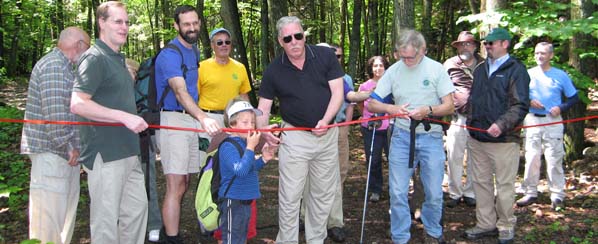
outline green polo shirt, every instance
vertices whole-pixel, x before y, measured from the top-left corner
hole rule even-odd
[[[136,108],[134,98],[134,86],[125,64],[125,57],[109,48],[105,43],[97,39],[94,46],[82,55],[79,61],[76,80],[73,88],[73,92],[81,92],[91,95],[92,100],[102,106],[127,112],[136,115]],[[80,126],[80,139],[81,147],[80,162],[89,169],[93,169],[93,163],[97,154],[100,153],[104,162],[109,162],[140,154],[138,135],[123,126]],[[90,120],[79,116],[81,121],[90,121]]]

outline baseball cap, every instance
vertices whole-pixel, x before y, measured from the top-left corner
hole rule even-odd
[[[506,40],[511,40],[511,36],[506,29],[500,28],[494,28],[488,34],[485,39],[487,41]]]
[[[224,28],[219,28],[215,29],[211,31],[209,37],[211,41],[215,35],[222,32],[227,33],[229,37],[231,37],[231,33],[227,30]]]
[[[227,111],[228,118],[230,121],[230,119],[234,114],[245,111],[249,111],[251,110],[257,115],[255,116],[260,116],[262,115],[262,111],[258,109],[255,109],[249,102],[245,101],[237,101],[230,106]]]

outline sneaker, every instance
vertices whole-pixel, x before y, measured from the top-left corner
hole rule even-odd
[[[455,207],[459,204],[460,200],[460,198],[458,199],[454,199],[450,198],[450,199],[446,201],[446,206],[450,208],[454,208]]]
[[[343,242],[345,241],[346,237],[346,235],[344,229],[340,227],[333,227],[329,229],[328,230],[328,237],[330,237],[333,241],[338,243]]]
[[[150,230],[148,236],[148,241],[153,242],[158,242],[160,238],[160,230],[158,229],[153,229],[155,230]]]
[[[515,233],[513,229],[507,229],[503,230],[500,230],[499,232],[498,243],[501,244],[508,244],[513,243],[514,235]]]
[[[378,202],[380,199],[380,194],[378,193],[372,193],[370,196],[369,200],[372,202]]]
[[[537,197],[534,197],[532,196],[527,195],[516,201],[516,205],[520,207],[527,206],[537,202]]]
[[[470,207],[474,207],[476,206],[476,202],[475,198],[467,197],[464,196],[463,199],[464,203],[468,206]]]
[[[439,238],[435,238],[426,233],[424,237],[424,244],[444,244],[446,243],[441,235]]]
[[[495,236],[498,234],[498,230],[496,228],[492,229],[483,229],[477,226],[474,227],[469,229],[464,232],[463,237],[470,240],[474,240],[489,236]]]
[[[551,206],[552,210],[557,211],[561,211],[565,209],[564,202],[560,199],[555,199],[555,200],[551,202]]]

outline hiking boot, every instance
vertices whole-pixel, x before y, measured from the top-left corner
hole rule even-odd
[[[551,206],[552,210],[557,211],[561,211],[565,209],[564,202],[560,199],[555,199],[555,200],[551,202]]]
[[[508,244],[513,243],[514,235],[515,233],[513,229],[507,229],[503,230],[500,230],[499,232],[498,243],[501,244]]]
[[[346,235],[343,228],[341,227],[333,227],[329,229],[328,230],[328,237],[330,237],[333,241],[338,243],[343,242],[345,241],[346,237]]]
[[[530,195],[526,195],[520,199],[516,201],[516,205],[520,207],[527,206],[537,202],[537,197],[529,196]]]
[[[454,208],[455,207],[459,204],[460,200],[460,198],[458,199],[454,199],[450,198],[450,199],[446,201],[446,206],[450,208]]]
[[[484,237],[495,236],[498,234],[498,230],[496,228],[492,229],[483,229],[477,226],[474,227],[467,230],[463,233],[463,237],[470,240],[474,240],[479,239]]]
[[[470,207],[474,207],[476,206],[476,202],[475,198],[467,197],[464,196],[463,199],[463,201],[466,205]]]
[[[374,203],[379,201],[380,199],[380,194],[378,193],[372,193],[370,196],[369,201],[374,202]]]
[[[424,237],[424,244],[444,244],[446,243],[442,236],[438,237],[440,238],[435,238],[426,233]]]

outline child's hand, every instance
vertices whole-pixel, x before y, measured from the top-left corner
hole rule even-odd
[[[259,131],[248,131],[247,134],[247,149],[254,151],[256,146],[259,142],[261,134]]]
[[[273,156],[275,155],[278,148],[278,144],[272,145],[268,143],[265,143],[262,149],[262,157],[264,162],[266,163],[275,157]]]

